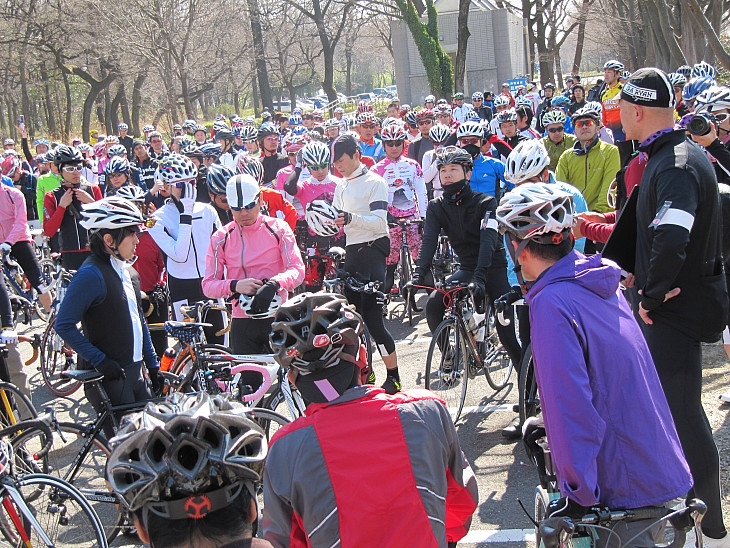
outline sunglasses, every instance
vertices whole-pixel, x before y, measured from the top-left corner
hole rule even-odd
[[[257,140],[255,139],[250,139],[241,141],[245,144],[252,144],[257,142]]]
[[[187,184],[192,184],[194,180],[188,180],[186,181],[180,181],[172,183],[163,183],[164,186],[177,188],[178,189],[182,189]]]
[[[122,176],[126,176],[126,173],[124,172],[120,172],[116,173],[113,173],[109,174],[109,177],[112,178],[116,178]]]
[[[722,123],[726,121],[730,116],[730,114],[726,113],[719,113],[714,115],[715,119],[716,119],[717,123]]]
[[[579,120],[575,122],[575,126],[578,127],[584,128],[585,127],[591,127],[595,125],[597,123],[593,120],[589,119],[590,120]]]
[[[360,127],[364,129],[376,129],[378,125],[374,124],[360,124]]]
[[[430,119],[423,119],[425,120],[420,120],[418,121],[418,125],[429,125],[433,123],[434,122]]]
[[[461,145],[466,145],[477,144],[480,140],[479,138],[473,137],[469,137],[467,138],[462,138],[459,140]]]
[[[405,143],[404,142],[403,140],[384,140],[383,143],[385,146],[396,147],[401,146]]]
[[[230,206],[231,211],[239,212],[242,210],[251,210],[256,207],[259,203],[259,196],[258,194],[254,201],[242,207],[238,207]]]
[[[564,132],[564,128],[549,128],[546,130],[550,133],[555,133]]]
[[[310,171],[313,170],[319,170],[328,169],[330,164],[328,163],[330,162],[326,162],[318,165],[309,165],[308,168]]]
[[[62,170],[68,173],[81,172],[82,170],[82,166],[63,166]]]

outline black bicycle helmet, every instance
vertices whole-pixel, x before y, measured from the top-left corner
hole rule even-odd
[[[463,166],[466,171],[473,169],[473,157],[465,150],[455,146],[447,146],[436,152],[437,169],[447,164],[457,164]]]
[[[206,183],[210,193],[219,196],[225,196],[226,192],[226,187],[228,180],[235,176],[235,172],[228,167],[223,165],[214,163],[207,167]]]
[[[313,373],[335,365],[343,351],[356,357],[359,347],[359,338],[363,330],[363,320],[357,312],[349,307],[347,301],[341,294],[319,292],[301,294],[287,301],[279,308],[271,328],[270,341],[277,362],[283,367],[293,367],[302,372]]]
[[[55,149],[53,162],[56,166],[60,167],[69,164],[77,164],[83,162],[83,158],[81,154],[77,149],[67,145],[62,144]]]
[[[269,123],[264,123],[258,130],[258,139],[261,140],[268,136],[273,135],[279,136],[278,131],[274,125]]]

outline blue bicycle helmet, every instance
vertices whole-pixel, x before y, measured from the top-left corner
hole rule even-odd
[[[716,85],[715,80],[709,76],[702,76],[704,77],[692,78],[684,87],[682,93],[682,97],[684,101],[690,101],[696,98],[701,93],[712,86]]]

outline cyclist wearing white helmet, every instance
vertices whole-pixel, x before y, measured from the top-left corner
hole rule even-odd
[[[473,169],[469,183],[473,190],[492,196],[499,200],[504,182],[504,162],[481,151],[486,148],[489,152],[491,146],[487,148],[488,141],[485,137],[483,126],[476,122],[467,122],[460,125],[457,131],[458,146],[467,151],[472,157],[474,161]]]
[[[381,135],[385,150],[386,156],[373,167],[372,171],[383,178],[388,186],[388,218],[391,223],[403,219],[418,220],[424,218],[427,205],[427,194],[422,170],[419,163],[405,156],[404,151],[406,139],[406,131],[400,126],[394,124],[386,126],[382,131]],[[394,275],[400,255],[401,226],[394,226],[389,228],[390,236],[390,253],[386,260],[386,279],[383,291],[388,294],[393,286]],[[415,261],[420,247],[420,234],[418,225],[412,224],[406,228],[408,244]]]
[[[577,140],[575,136],[565,133],[565,125],[567,118],[566,114],[561,110],[549,110],[543,115],[542,124],[545,130],[545,136],[541,140],[547,151],[550,157],[550,162],[548,168],[551,171],[555,171],[560,156],[567,150],[571,149]]]
[[[590,101],[586,103],[585,108],[594,111],[598,116],[597,122],[599,126],[599,136],[600,140],[606,143],[611,145],[615,144],[613,134],[611,130],[605,126],[602,122],[602,113],[603,105],[598,101]]]
[[[253,421],[245,406],[222,396],[212,397],[203,392],[195,395],[174,394],[161,402],[148,404],[145,409],[126,418],[116,437],[110,440],[111,451],[106,468],[106,478],[111,488],[134,518],[140,540],[152,548],[189,548],[195,546],[220,547],[272,548],[270,542],[254,537],[257,527],[257,495],[267,451],[267,440],[261,427]]]
[[[484,95],[481,91],[477,91],[472,94],[472,106],[474,110],[481,120],[491,121],[493,115],[492,111],[490,107],[484,104]]]
[[[675,108],[675,119],[677,120],[689,113],[689,109],[684,103],[682,94],[684,86],[687,84],[687,78],[682,74],[678,72],[667,73],[667,76],[674,89],[675,98],[677,105]]]
[[[504,135],[500,128],[500,125],[497,119],[500,113],[504,112],[510,109],[510,101],[508,97],[500,94],[495,97],[494,102],[495,112],[494,116],[490,122],[490,133],[496,135],[500,138],[504,138]]]
[[[624,69],[624,64],[617,60],[610,60],[604,64],[604,75],[605,87],[601,95],[601,102],[603,107],[602,116],[603,125],[612,131],[616,141],[625,141],[626,139],[622,129],[619,106],[620,93],[623,87],[619,80],[621,73]]]
[[[695,109],[695,114],[703,117],[708,116],[714,119],[706,125],[706,131],[702,136],[690,131],[689,136],[706,150],[712,156],[718,182],[730,184],[730,88],[724,87],[711,87],[697,97],[697,105]]]
[[[179,306],[188,305],[205,298],[201,286],[201,282],[205,272],[205,254],[210,242],[210,237],[220,226],[218,215],[210,204],[204,204],[196,201],[196,191],[197,170],[189,158],[173,153],[160,161],[155,177],[169,194],[170,198],[163,206],[155,211],[156,224],[150,229],[151,236],[165,254],[171,300],[176,320],[180,321],[184,319]]]
[[[114,406],[147,400],[151,397],[145,374],[145,367],[155,390],[160,387],[158,376],[158,362],[143,315],[138,273],[131,267],[143,217],[137,207],[130,201],[117,197],[110,197],[84,206],[82,224],[90,233],[91,255],[70,282],[66,295],[60,306],[54,328],[63,339],[80,357],[80,369],[96,369],[104,375],[102,385]],[[97,411],[101,410],[101,396],[96,388],[86,389],[86,396]],[[105,425],[106,435],[113,435],[113,425],[110,419]],[[83,334],[76,326],[80,322],[83,328]]]
[[[385,155],[385,151],[381,139],[375,136],[380,127],[379,122],[372,112],[365,112],[358,114],[356,121],[357,131],[360,137],[360,147],[362,155],[370,157],[376,162],[382,159]]]
[[[669,503],[674,497],[684,497],[692,482],[650,353],[628,305],[619,289],[620,268],[598,255],[586,256],[574,250],[571,234],[574,218],[573,197],[552,185],[541,183],[527,183],[504,195],[496,214],[500,229],[507,236],[510,251],[529,286],[526,296],[532,329],[531,340],[545,428],[532,418],[525,426],[525,441],[529,456],[543,454],[535,440],[547,436],[562,497],[550,503],[545,514],[552,516],[583,517],[586,508],[595,505],[628,509]],[[652,521],[622,523],[614,527],[612,532],[598,531],[600,545],[610,544],[608,538],[617,535],[623,543],[633,537],[638,546],[653,546],[657,530],[643,531]],[[631,470],[641,481],[627,475],[625,470]],[[586,431],[592,432],[590,436],[579,435]]]
[[[345,112],[344,107],[336,107],[333,112],[336,120],[338,121],[340,133],[343,133],[350,130],[350,120],[344,116]]]
[[[256,179],[246,173],[229,178],[226,187],[226,198],[233,215],[234,220],[216,231],[209,239],[206,258],[205,276],[202,283],[203,290],[209,298],[234,298],[230,336],[230,344],[234,353],[243,354],[269,353],[268,336],[276,307],[287,299],[289,291],[293,291],[304,280],[304,266],[292,229],[284,220],[261,214],[261,189]]]
[[[463,92],[456,92],[453,96],[454,107],[453,108],[453,117],[457,122],[461,123],[467,120],[466,114],[473,109],[472,104],[465,102],[465,100]]]
[[[433,143],[434,149],[428,151],[423,155],[422,168],[424,180],[429,198],[431,199],[442,195],[442,190],[436,162],[436,151],[447,142],[452,135],[452,130],[447,126],[443,124],[437,124],[432,126],[429,132],[430,139]]]
[[[367,365],[360,352],[359,339],[364,322],[340,294],[304,293],[285,303],[278,311],[270,339],[278,362],[290,370],[290,377],[310,404],[306,417],[293,422],[273,439],[264,472],[264,537],[278,547],[304,547],[311,538],[312,545],[364,547],[405,546],[453,547],[468,531],[478,500],[476,480],[461,450],[456,431],[445,406],[428,391],[406,391],[392,397],[365,383]],[[376,481],[362,481],[354,488],[351,478],[361,475],[364,461]]]
[[[128,134],[129,130],[129,126],[125,123],[118,123],[119,142],[126,148],[128,158],[132,158],[133,148],[133,138]]]

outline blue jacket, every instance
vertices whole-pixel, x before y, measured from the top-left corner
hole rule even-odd
[[[621,269],[599,255],[588,256],[572,251],[544,272],[529,291],[526,300],[529,306],[533,355],[545,426],[562,494],[585,506],[601,503],[613,508],[632,508],[663,503],[677,497],[684,497],[692,484],[692,478],[682,452],[671,414],[647,345],[629,307],[618,289]]]
[[[382,159],[385,155],[384,148],[381,140],[377,137],[373,137],[373,142],[372,144],[362,141],[360,142],[360,146],[361,154],[373,158],[376,162]]]
[[[504,180],[505,165],[503,161],[487,156],[481,155],[475,160],[471,177],[469,183],[473,190],[495,197],[498,203],[502,195],[501,184],[507,185],[508,190],[515,187]]]
[[[87,310],[105,300],[107,291],[103,275],[98,268],[87,260],[78,271],[70,283],[56,319],[54,327],[59,336],[82,358],[94,367],[98,366],[107,356],[102,351],[91,343],[77,327],[77,323],[81,322]],[[157,358],[151,340],[146,321],[142,321],[142,351],[144,361],[148,369],[158,368]],[[114,318],[109,318],[109,329],[113,329],[116,323]],[[131,345],[131,341],[119,341],[120,345],[126,344]],[[122,366],[130,365],[122,363]]]

